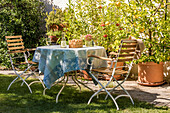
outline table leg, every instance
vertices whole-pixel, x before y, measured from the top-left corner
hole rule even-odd
[[[67,73],[66,72],[67,76],[66,80],[64,84],[60,90],[56,97],[56,103],[58,103],[58,99],[60,94],[66,85],[68,81],[68,78],[69,74]]]
[[[77,83],[75,78],[74,78],[77,74],[76,70],[75,72],[75,75],[72,74],[72,80],[76,83],[80,90],[79,92],[81,92],[81,86]]]
[[[65,78],[65,76],[60,80],[59,80],[52,85],[51,87],[57,84],[62,82]],[[45,95],[45,93],[48,88],[44,88],[43,95]]]
[[[85,87],[94,92],[95,92],[95,91],[86,85],[82,82],[80,82],[77,78],[77,72],[74,77],[75,77],[75,81],[76,81],[81,84]]]

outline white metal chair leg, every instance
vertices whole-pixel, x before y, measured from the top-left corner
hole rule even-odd
[[[114,91],[112,90],[114,90],[118,87],[125,82],[128,77],[128,75],[127,75],[122,82],[119,83],[113,76],[113,78],[117,83],[118,85],[114,87],[114,88],[110,90],[110,93]],[[107,99],[108,95],[106,95],[105,100]]]
[[[21,77],[19,76],[20,79],[26,84],[30,91],[31,94],[32,92],[32,91],[30,87],[26,81]]]
[[[125,96],[129,97],[133,105],[134,105],[134,102],[132,98],[128,92],[120,85],[120,86],[124,91],[127,95],[122,95],[118,97],[116,97],[116,99],[120,97]]]
[[[45,86],[43,82],[39,76],[37,76],[35,77],[39,79],[39,81],[34,81],[29,84],[30,87],[32,84],[40,82],[42,85],[44,89],[45,87]]]
[[[118,86],[119,88],[119,85],[116,86],[108,92],[110,92],[110,93],[114,91]],[[105,100],[108,98],[108,95],[106,95]],[[123,80],[120,84],[124,83],[124,82]]]
[[[134,105],[134,102],[131,96],[129,95],[119,95],[114,99],[116,100],[121,97],[129,97],[133,105]]]
[[[92,95],[88,102],[89,105],[93,97],[99,93],[103,88],[106,92],[111,98],[115,104],[115,105],[118,111],[119,109],[118,105],[116,101],[110,93],[105,89],[103,85],[101,86],[103,87]]]
[[[28,84],[21,76],[25,71],[21,74],[19,76],[16,72],[15,70],[15,74],[16,73],[18,77],[15,78],[10,84],[7,89],[8,91],[9,89],[14,82],[19,78],[26,84],[30,91],[31,94],[32,92],[32,91],[29,85]]]
[[[134,103],[134,102],[131,96],[130,95],[122,85],[116,80],[117,83],[123,90],[127,95],[121,95],[116,97],[115,99],[119,99],[117,98],[124,96],[129,97],[133,105]]]
[[[58,99],[60,94],[66,85],[68,81],[68,77],[69,75],[67,73],[67,77],[65,83],[60,90],[56,97],[56,103],[58,103]]]
[[[116,101],[111,94],[107,91],[106,86],[108,85],[109,83],[106,85],[105,86],[105,87],[103,86],[93,74],[91,74],[93,77],[99,84],[102,88],[100,89],[92,95],[88,102],[89,105],[93,97],[99,93],[103,88],[106,92],[111,98],[115,104],[115,105],[118,111],[119,109],[118,105]]]
[[[32,74],[32,73],[28,75],[24,80],[26,81]],[[21,86],[23,86],[24,82],[23,83],[22,81]]]
[[[41,82],[42,85],[44,89],[45,87],[45,86],[43,82],[39,76],[38,77],[40,83]]]
[[[7,89],[7,92],[9,90],[11,86],[19,77],[16,77],[10,84]]]

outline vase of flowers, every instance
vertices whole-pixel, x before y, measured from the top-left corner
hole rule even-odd
[[[93,45],[93,40],[91,39],[93,39],[91,34],[87,34],[85,37],[85,46],[88,47],[92,47]]]

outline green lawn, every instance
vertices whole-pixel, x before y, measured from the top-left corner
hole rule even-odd
[[[108,113],[106,112],[112,113],[116,112],[130,113],[134,112],[135,113],[165,113],[170,112],[167,107],[155,107],[145,102],[142,102],[135,100],[135,105],[132,105],[130,99],[128,98],[122,98],[118,99],[118,103],[121,110],[117,111],[115,106],[113,102],[110,98],[106,100],[104,100],[105,95],[101,94],[98,99],[94,97],[90,105],[87,105],[88,100],[93,93],[87,90],[83,89],[83,90],[80,94],[78,88],[73,86],[68,86],[64,89],[59,98],[59,103],[56,104],[55,100],[57,92],[58,92],[61,87],[61,85],[57,85],[53,87],[49,90],[46,90],[46,94],[45,96],[41,93],[43,92],[43,88],[40,83],[34,84],[31,86],[33,93],[34,94],[30,94],[28,89],[25,85],[21,87],[21,85],[20,87],[21,81],[17,82],[13,84],[9,91],[6,90],[11,81],[16,77],[12,75],[4,75],[0,74],[0,113],[53,113],[72,113],[70,112],[77,113],[91,113]],[[32,80],[27,81],[31,83]]]

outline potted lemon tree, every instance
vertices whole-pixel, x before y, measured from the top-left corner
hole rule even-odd
[[[138,83],[142,85],[146,85],[151,86],[159,85],[164,83],[163,76],[163,63],[170,60],[169,57],[169,43],[170,45],[169,36],[169,29],[170,29],[168,25],[170,20],[170,18],[165,16],[167,12],[165,5],[166,6],[167,5],[166,1],[158,0],[154,1],[148,0],[129,0],[129,3],[124,3],[124,1],[122,0],[123,1],[119,3],[121,4],[119,8],[120,9],[121,9],[123,13],[123,18],[125,21],[125,26],[129,26],[129,32],[131,35],[135,37],[143,40],[145,47],[144,51],[142,52],[140,57],[137,61],[138,65]]]

